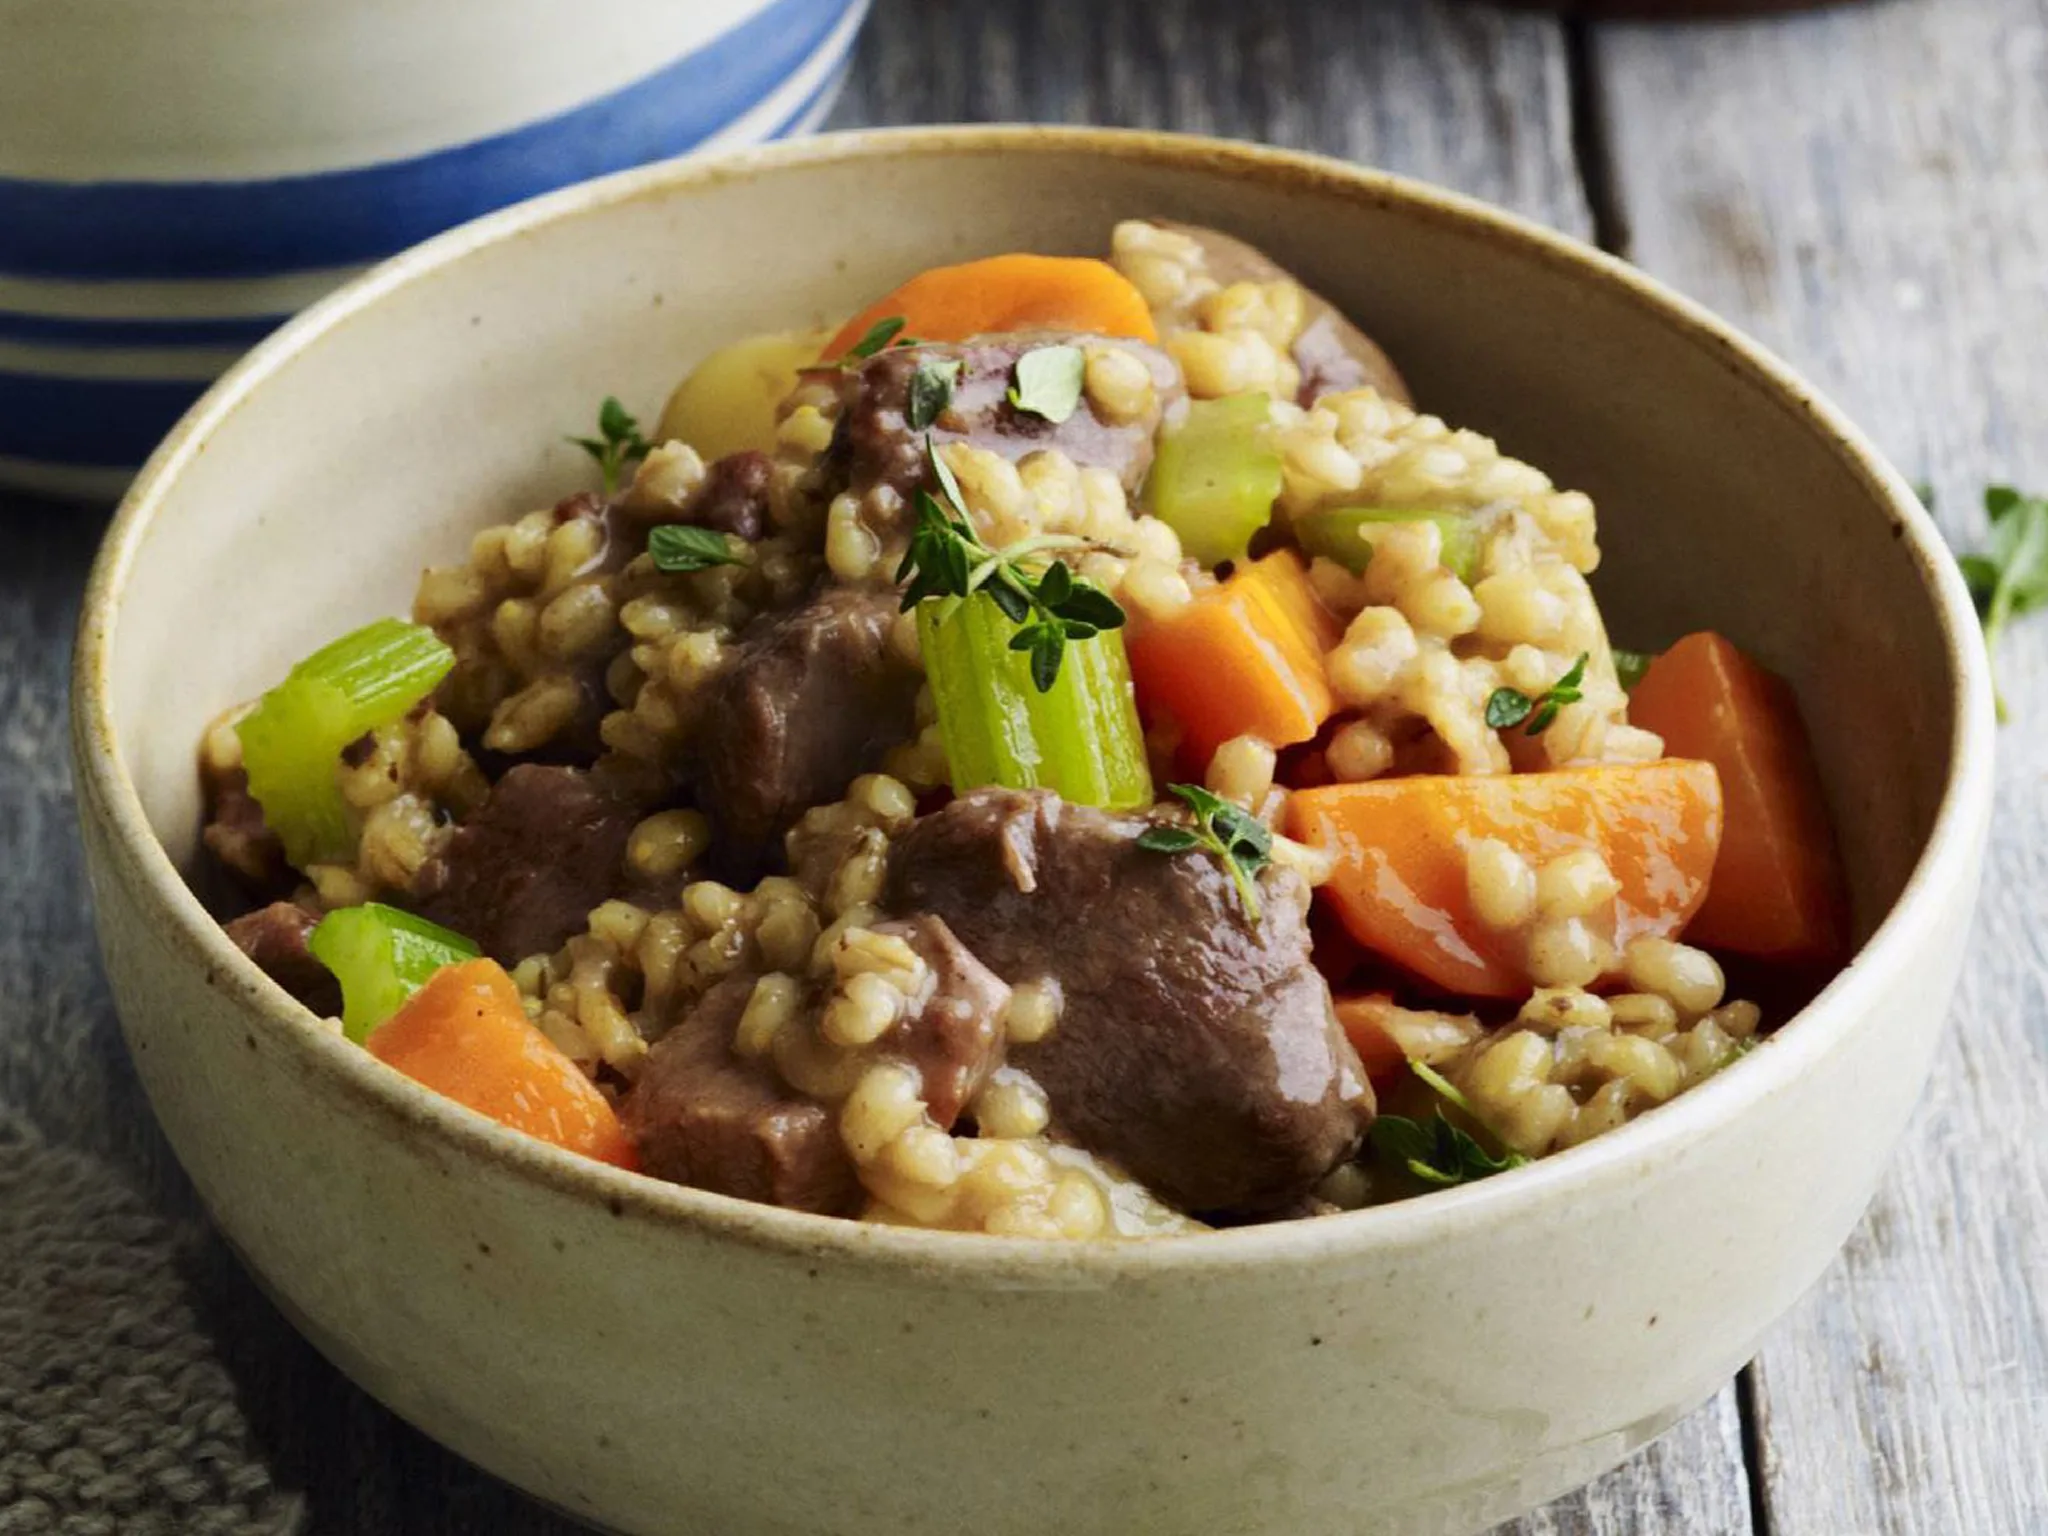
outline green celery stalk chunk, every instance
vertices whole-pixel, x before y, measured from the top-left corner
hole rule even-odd
[[[349,835],[345,809],[335,777],[341,751],[363,734],[397,721],[432,692],[454,664],[454,652],[426,627],[386,617],[326,645],[293,667],[284,682],[269,691],[236,725],[251,793],[296,868],[348,855]]]
[[[327,913],[307,937],[307,948],[340,982],[344,1001],[343,1026],[349,1038],[361,1044],[375,1027],[391,1017],[439,968],[478,956],[479,948],[461,935],[400,909],[371,902]]]
[[[1374,530],[1388,525],[1429,521],[1437,526],[1441,535],[1441,563],[1461,580],[1470,583],[1477,577],[1479,541],[1468,514],[1446,510],[1363,507],[1346,507],[1308,513],[1295,518],[1292,525],[1296,540],[1306,552],[1334,560],[1356,574],[1364,571],[1371,558]]]
[[[1028,655],[1009,648],[1019,628],[987,597],[926,600],[916,610],[920,642],[956,793],[991,784],[1018,789],[1049,788],[1073,803],[1109,809],[1133,809],[1152,805],[1154,793],[1121,632],[1111,629],[1069,643],[1053,689],[1041,694],[1031,679]]]
[[[1210,567],[1244,558],[1252,537],[1269,522],[1282,486],[1282,456],[1272,441],[1268,415],[1269,399],[1264,393],[1247,393],[1191,403],[1184,423],[1162,436],[1143,492],[1143,505],[1175,530],[1187,555]]]

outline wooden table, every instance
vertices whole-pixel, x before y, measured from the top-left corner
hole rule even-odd
[[[1163,126],[1308,147],[1451,185],[1617,250],[1761,336],[1832,393],[1911,476],[1934,485],[1942,524],[1965,547],[1984,536],[1977,492],[1988,479],[2048,488],[2048,0],[1893,0],[1789,19],[1697,26],[1561,23],[1538,15],[1424,0],[880,0],[834,124],[1021,119]],[[2017,723],[2005,730],[1990,877],[1956,1016],[1925,1103],[1870,1214],[1824,1282],[1768,1339],[1758,1360],[1712,1404],[1602,1482],[1508,1529],[1523,1533],[2019,1536],[2048,1531],[2048,806],[2048,617],[2016,634],[2000,665]],[[67,641],[98,518],[74,511],[0,501],[8,542],[0,563],[0,1103],[26,1111],[49,1136],[110,1158],[164,1210],[191,1206],[122,1058],[93,952],[65,763],[63,716]],[[406,1429],[332,1372],[270,1309],[215,1244],[205,1268],[237,1372],[283,1482],[304,1488],[319,1533],[533,1536],[570,1527]]]

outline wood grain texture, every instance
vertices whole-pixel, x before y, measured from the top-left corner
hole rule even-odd
[[[1572,149],[1569,66],[1560,25],[1551,19],[1435,0],[1360,5],[1356,0],[1289,0],[1285,5],[1226,0],[1151,0],[1141,5],[1089,0],[878,0],[833,127],[956,121],[1034,121],[1167,128],[1310,149],[1429,179],[1501,204],[1575,234],[1590,228]]]
[[[1230,0],[1163,0],[1143,6],[1078,0],[879,0],[834,124],[1023,119],[1166,127],[1258,139],[1342,155],[1453,186],[1582,235],[1591,223],[1572,150],[1569,57],[1557,22],[1439,0],[1291,0],[1285,7]],[[63,706],[70,626],[97,532],[93,516],[0,498],[10,551],[0,566],[0,1102],[26,1111],[52,1138],[105,1156],[168,1212],[198,1220],[191,1196],[154,1127],[119,1044],[94,955],[67,773]],[[318,1536],[561,1536],[578,1528],[465,1465],[390,1416],[332,1371],[262,1298],[224,1246],[201,1232],[194,1245],[193,1273],[284,1486],[305,1489]],[[1718,1536],[1751,1530],[1735,1394],[1731,1390],[1615,1474],[1500,1536]]]
[[[2039,0],[1891,1],[1777,23],[1699,29],[1615,28],[1597,36],[1593,57],[1630,255],[1771,343],[1844,405],[1911,477],[1932,483],[1943,528],[1964,549],[1983,539],[1979,492],[1988,479],[2048,490],[2048,281],[2048,7]],[[2001,735],[1998,809],[1985,892],[1959,1003],[1926,1100],[1870,1216],[1819,1289],[1769,1341],[1753,1374],[1768,1528],[1778,1536],[1921,1536],[2048,1531],[2048,988],[2048,622],[2018,625],[1998,662],[2015,721]]]

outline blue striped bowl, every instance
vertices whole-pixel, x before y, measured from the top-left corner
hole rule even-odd
[[[735,146],[808,131],[830,110],[869,0],[609,0],[597,7],[544,0],[425,6],[414,0],[193,0],[177,6],[74,0],[69,5],[0,7],[0,485],[91,499],[113,498],[162,434],[236,355],[301,306],[379,258],[484,212],[576,180],[700,148]]]

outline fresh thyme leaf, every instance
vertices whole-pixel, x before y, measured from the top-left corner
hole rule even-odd
[[[1024,624],[1031,614],[1031,604],[1028,596],[1006,581],[992,581],[982,589],[1012,623]]]
[[[1172,853],[1202,849],[1213,855],[1232,879],[1249,921],[1257,925],[1262,915],[1255,877],[1271,862],[1272,831],[1240,807],[1195,784],[1173,784],[1168,791],[1182,800],[1193,814],[1193,826],[1182,827],[1164,822],[1140,834],[1137,845],[1148,850]]]
[[[2013,620],[2048,607],[2048,499],[2029,497],[2008,486],[1991,486],[1984,493],[1984,506],[1992,525],[1989,551],[1958,557],[1962,571],[1979,611],[1987,647],[1994,657],[2005,630]],[[2010,718],[2002,693],[1996,697],[2000,722]]]
[[[1369,1134],[1375,1149],[1419,1180],[1436,1187],[1453,1187],[1524,1165],[1529,1159],[1513,1150],[1496,1157],[1478,1139],[1448,1118],[1439,1107],[1427,1122],[1396,1116],[1380,1116]],[[1409,1060],[1410,1071],[1448,1103],[1477,1121],[1468,1100],[1453,1084],[1422,1061]]]
[[[625,409],[616,397],[607,396],[601,404],[599,415],[599,428],[606,441],[620,441],[638,437],[638,423]]]
[[[1056,682],[1060,671],[1066,640],[1065,634],[1056,628],[1041,625],[1031,632],[1034,638],[1030,650],[1030,669],[1032,680],[1040,693],[1049,692]]]
[[[1375,1149],[1420,1181],[1437,1188],[1453,1187],[1509,1170],[1527,1161],[1517,1153],[1495,1158],[1484,1146],[1438,1111],[1427,1123],[1396,1116],[1382,1116],[1375,1120],[1370,1136]]]
[[[1625,691],[1632,691],[1641,681],[1655,658],[1655,654],[1622,649],[1617,647],[1611,651],[1618,680]]]
[[[688,573],[722,565],[736,565],[744,562],[726,535],[715,530],[688,525],[664,524],[649,530],[648,551],[655,568],[668,573]]]
[[[1056,684],[1067,644],[1092,639],[1103,630],[1122,627],[1125,613],[1109,594],[1059,561],[1053,551],[1093,547],[1085,540],[1069,535],[1040,535],[997,550],[988,549],[970,523],[959,484],[926,433],[925,456],[939,495],[920,489],[916,498],[917,519],[895,578],[906,585],[901,605],[905,612],[932,597],[969,598],[982,591],[1019,630],[1010,643],[1011,649],[1029,653],[1031,678],[1042,693]]]
[[[939,454],[928,433],[925,439],[926,460],[940,491],[946,509],[952,516],[965,520],[968,516],[964,495],[951,468]]]
[[[1166,824],[1155,824],[1140,834],[1136,841],[1138,846],[1149,851],[1175,853],[1195,850],[1204,846],[1200,837],[1187,828]]]
[[[845,354],[847,358],[864,360],[873,356],[885,349],[895,337],[904,330],[907,321],[901,316],[889,316],[876,321],[861,338],[850,347]]]
[[[1538,736],[1549,728],[1563,706],[1581,700],[1583,679],[1590,657],[1583,651],[1563,676],[1545,692],[1534,699],[1514,688],[1505,686],[1495,689],[1488,697],[1484,710],[1485,723],[1492,729],[1506,729],[1525,724],[1526,735]]]
[[[905,417],[912,430],[924,431],[933,425],[951,402],[962,366],[961,359],[926,357],[919,360],[909,382]]]
[[[1495,689],[1486,700],[1484,715],[1486,726],[1496,730],[1512,728],[1528,718],[1534,707],[1533,701],[1525,694],[1511,687],[1503,686]]]
[[[607,396],[601,404],[598,415],[599,436],[595,438],[570,436],[566,439],[590,455],[600,468],[603,488],[608,497],[616,488],[621,471],[626,464],[645,457],[653,447],[641,434],[638,422],[616,397]]]
[[[1080,348],[1067,343],[1032,348],[1021,355],[1014,365],[1014,382],[1008,392],[1009,403],[1018,411],[1029,412],[1055,424],[1065,423],[1079,407],[1083,391],[1085,359]]]
[[[1098,630],[1122,628],[1126,620],[1125,612],[1112,596],[1092,583],[1076,580],[1071,592],[1059,606],[1060,613],[1070,621],[1084,623]]]

